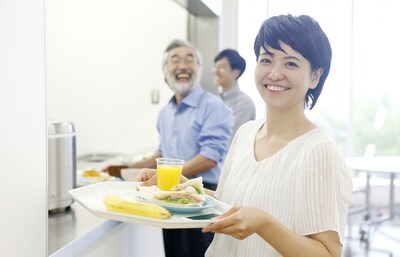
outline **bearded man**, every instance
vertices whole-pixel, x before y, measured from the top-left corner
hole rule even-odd
[[[204,90],[199,83],[202,69],[202,60],[200,52],[191,44],[183,40],[173,40],[167,47],[163,56],[163,69],[165,81],[174,93],[167,105],[163,107],[158,116],[157,127],[160,138],[160,143],[156,152],[148,158],[127,166],[134,168],[156,168],[156,159],[160,157],[181,159],[185,161],[182,173],[186,178],[194,178],[202,176],[204,187],[215,190],[217,185],[221,170],[231,139],[234,122],[231,111],[218,96]],[[163,229],[164,246],[166,257],[203,257],[213,237],[213,233],[204,233],[199,229]]]

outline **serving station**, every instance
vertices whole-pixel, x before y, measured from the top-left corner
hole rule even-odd
[[[88,211],[75,201],[67,211],[53,214],[49,216],[48,233],[48,254],[52,257],[72,256],[85,257],[105,257],[114,256],[127,257],[138,256],[163,257],[164,255],[162,236],[162,232],[160,228],[153,227],[98,218]]]
[[[162,236],[162,232],[160,228],[128,223],[97,217],[90,212],[77,202],[73,200],[71,204],[64,208],[49,211],[48,218],[48,255],[52,257],[71,256],[78,256],[85,257],[92,256],[100,257],[119,256],[123,257],[140,256],[163,257],[164,255]],[[82,171],[88,168],[100,171],[104,167],[110,164],[120,164],[126,161],[130,161],[141,157],[127,154],[114,154],[95,153],[82,156],[78,156],[76,165],[77,173],[70,177],[76,177],[76,187],[73,189],[82,189],[86,186],[90,185],[94,185],[98,182],[93,179],[82,178]],[[113,177],[110,181],[119,181],[121,180]]]

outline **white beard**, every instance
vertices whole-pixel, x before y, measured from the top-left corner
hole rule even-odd
[[[190,90],[194,87],[196,80],[192,78],[190,81],[186,82],[178,82],[176,81],[174,76],[172,76],[168,75],[166,78],[168,86],[173,90],[176,94],[185,96]]]

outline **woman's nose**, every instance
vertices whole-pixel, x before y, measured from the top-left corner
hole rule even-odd
[[[275,81],[279,80],[283,78],[283,73],[280,67],[274,66],[273,65],[269,71],[268,76],[268,77],[270,80]]]

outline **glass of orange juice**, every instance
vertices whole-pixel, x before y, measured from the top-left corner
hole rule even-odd
[[[158,158],[156,159],[157,163],[157,186],[162,190],[169,190],[173,187],[179,184],[183,166],[184,162],[183,160],[171,158]]]

